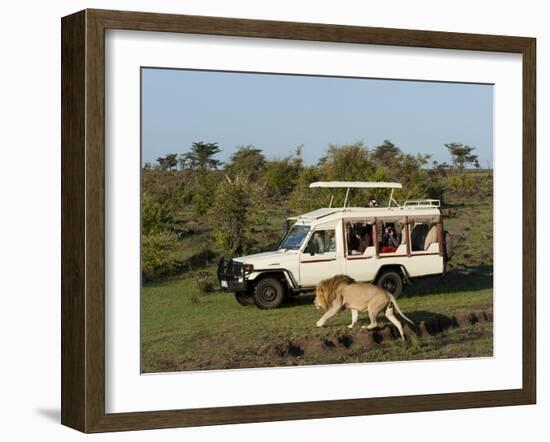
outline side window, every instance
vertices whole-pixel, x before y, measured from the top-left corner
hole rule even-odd
[[[406,244],[407,239],[405,233],[406,232],[404,220],[400,219],[383,219],[378,222],[378,230],[377,230],[379,241],[379,253],[396,253],[399,248],[402,244]]]
[[[374,246],[373,232],[374,228],[373,221],[363,220],[352,220],[345,223],[346,240],[347,248],[347,255],[363,255],[368,247]]]
[[[318,230],[314,231],[305,249],[305,253],[316,254],[322,254],[327,253],[336,252],[336,245],[335,230]]]
[[[418,252],[439,251],[438,247],[433,245],[439,243],[438,232],[438,223],[436,219],[432,218],[420,218],[411,220],[411,252]]]

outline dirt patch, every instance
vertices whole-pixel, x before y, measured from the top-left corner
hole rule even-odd
[[[300,344],[291,342],[292,341],[287,341],[286,343],[282,344],[275,345],[274,350],[275,354],[280,357],[298,357],[304,355],[304,350]]]
[[[274,336],[260,345],[239,346],[237,340],[230,334],[225,335],[224,350],[213,355],[199,353],[180,359],[175,366],[173,361],[162,360],[158,363],[163,371],[176,371],[247,368],[254,367],[270,367],[357,362],[369,362],[379,360],[401,360],[418,359],[420,354],[430,358],[437,357],[437,351],[450,346],[452,354],[457,354],[461,357],[477,356],[479,351],[467,343],[481,339],[487,332],[487,325],[493,322],[492,308],[467,313],[448,316],[426,312],[414,312],[411,316],[422,314],[423,320],[412,324],[402,322],[406,342],[401,345],[399,332],[392,324],[387,323],[374,330],[363,329],[358,326],[352,330],[340,328],[316,330],[314,335],[289,338],[283,335]],[[457,345],[456,330],[460,333],[460,343],[469,348],[461,353],[452,347]],[[441,357],[448,357],[450,350],[444,350]],[[455,333],[454,338],[448,335]],[[398,345],[387,346],[393,343]]]
[[[399,340],[400,335],[396,327],[387,323],[385,326],[372,330],[358,328],[344,333],[335,333],[328,336],[300,338],[279,343],[271,347],[271,355],[279,359],[280,365],[294,365],[299,358],[307,357],[311,358],[325,355],[333,357],[341,355],[343,357],[374,348],[388,342]],[[405,339],[408,340],[441,334],[451,328],[467,329],[477,323],[493,321],[493,311],[479,311],[450,317],[439,314],[435,314],[415,325],[404,323],[403,328]]]

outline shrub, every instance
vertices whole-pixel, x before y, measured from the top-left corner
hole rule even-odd
[[[268,161],[265,166],[264,180],[268,194],[273,196],[284,197],[288,196],[294,188],[298,179],[299,175],[303,168],[302,151],[302,146],[297,146],[295,154],[279,159]]]
[[[203,217],[211,208],[216,197],[216,190],[221,178],[220,174],[216,172],[200,171],[196,173],[193,187],[191,200],[194,213],[199,217]]]
[[[289,198],[289,206],[297,212],[305,212],[319,208],[328,204],[330,196],[330,190],[322,189],[317,189],[313,190],[308,187],[313,182],[319,181],[320,175],[316,167],[311,166],[303,169],[299,175],[295,186]]]
[[[169,228],[173,222],[173,213],[168,207],[158,202],[152,195],[145,191],[142,196],[142,233],[146,235],[153,233],[159,233]]]
[[[195,278],[191,287],[189,294],[188,302],[192,304],[200,304],[204,299],[205,295],[211,293],[215,290],[216,284],[211,280],[210,275],[206,272],[200,272],[193,276]]]
[[[212,293],[217,285],[211,279],[209,274],[205,272],[200,272],[198,276],[197,275],[196,284],[198,289],[201,294],[205,294]]]
[[[173,255],[173,251],[176,239],[176,235],[167,231],[161,231],[142,235],[142,249],[141,253],[142,275],[144,280],[147,281],[154,279],[161,275],[171,273],[174,269],[175,263]]]
[[[461,173],[456,175],[452,175],[448,177],[448,185],[450,189],[456,192],[464,194],[470,194],[476,191],[476,184],[475,179],[471,176],[465,173]]]

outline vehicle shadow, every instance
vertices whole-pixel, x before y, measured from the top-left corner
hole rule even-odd
[[[300,295],[292,297],[282,304],[279,308],[286,308],[298,306],[303,305],[311,305],[313,308],[313,304],[315,297],[315,292],[314,291],[310,292],[301,293]]]
[[[493,288],[493,265],[479,265],[477,266],[471,266],[459,269],[454,269],[442,275],[414,280],[412,284],[404,288],[401,297],[413,297],[437,294],[442,294],[455,293],[463,291],[478,291]],[[315,297],[315,292],[313,291],[294,296],[279,308],[285,308],[302,305],[313,304]]]
[[[493,288],[493,265],[478,265],[476,266],[468,266],[463,268],[451,270],[443,275],[418,279],[414,280],[412,284],[405,287],[402,297],[415,296],[420,296],[436,294],[454,293],[462,291],[478,291]]]

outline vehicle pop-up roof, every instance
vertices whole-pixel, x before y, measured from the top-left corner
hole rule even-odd
[[[388,207],[391,207],[392,203],[399,205],[393,198],[393,193],[395,189],[401,189],[402,187],[401,183],[387,182],[372,182],[350,181],[328,181],[324,182],[314,182],[310,184],[309,188],[347,188],[343,208],[346,208],[348,200],[350,189],[354,188],[379,189],[391,189],[390,199],[389,197]],[[333,195],[331,195],[329,206],[331,209],[333,201]]]

